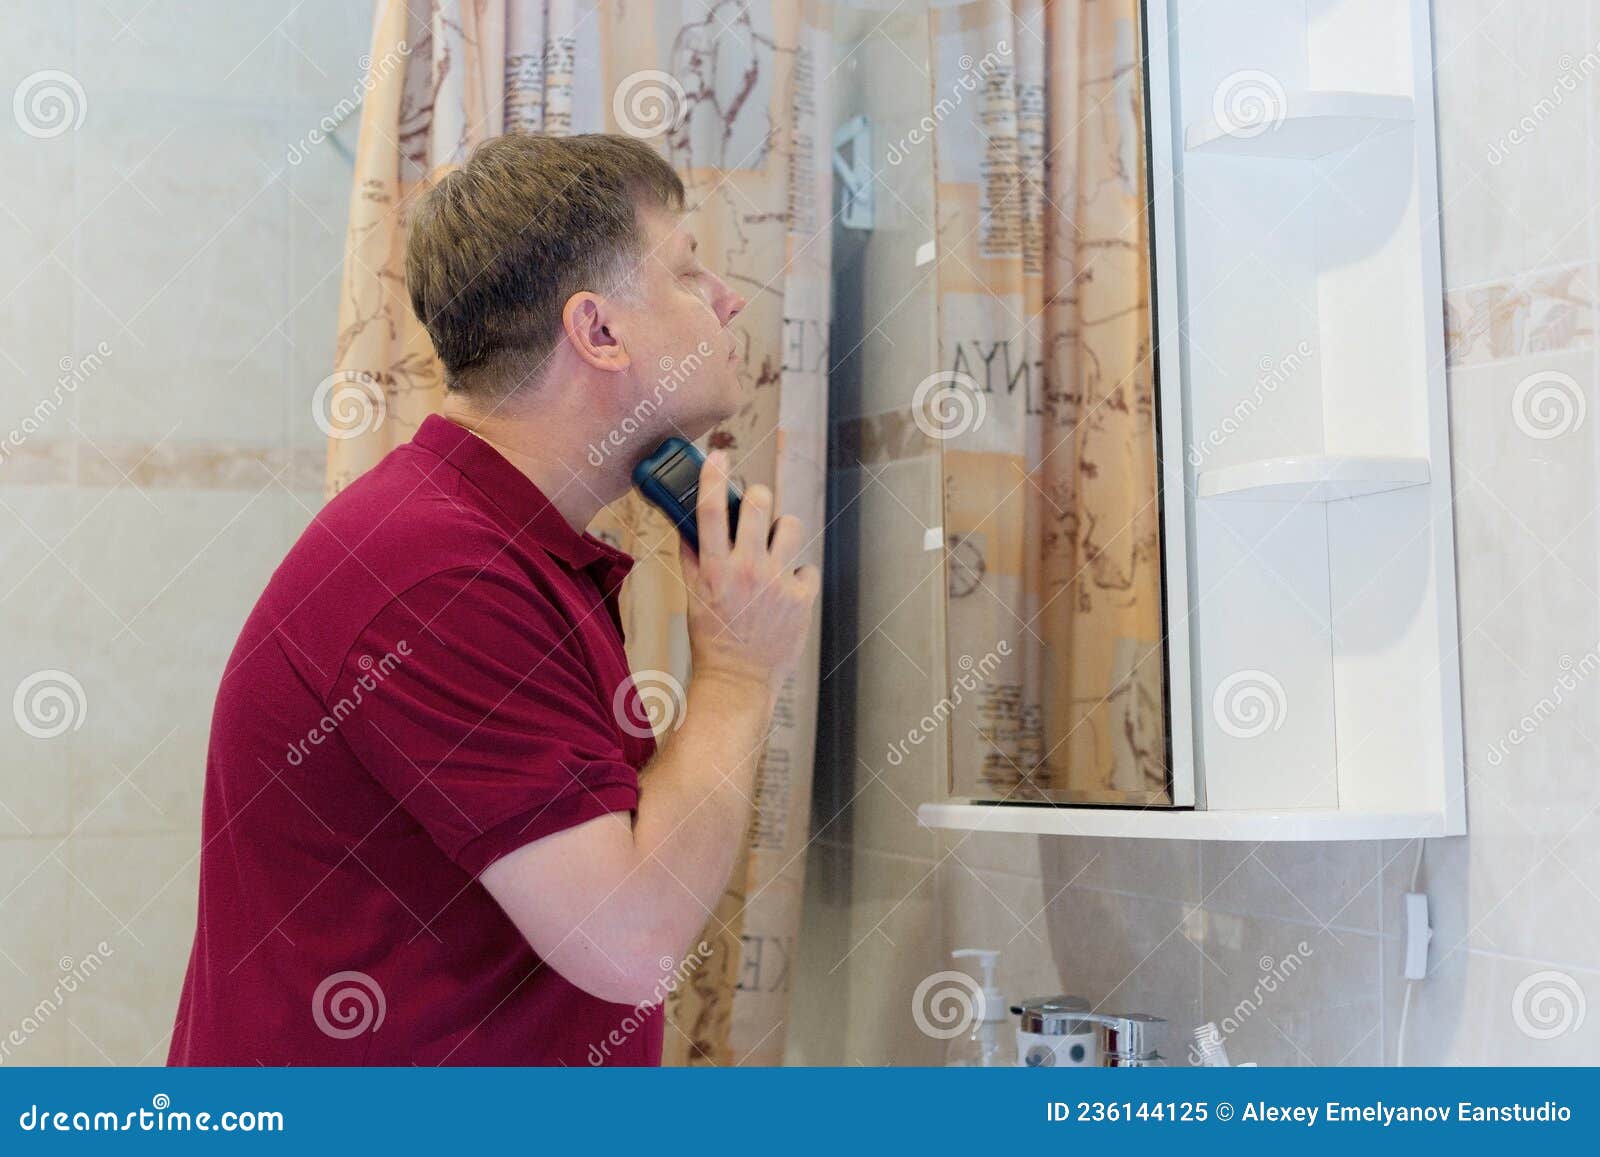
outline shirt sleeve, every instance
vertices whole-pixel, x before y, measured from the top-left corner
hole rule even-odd
[[[465,568],[440,573],[401,593],[358,636],[328,697],[336,716],[340,702],[356,701],[338,731],[367,769],[455,863],[474,876],[499,857],[527,843],[608,812],[633,810],[638,800],[637,771],[626,759],[616,724],[597,691],[577,633],[555,606],[502,575]]]

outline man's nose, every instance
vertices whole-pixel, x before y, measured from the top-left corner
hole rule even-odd
[[[745,298],[731,287],[719,277],[717,281],[716,311],[723,325],[727,325],[746,308],[747,302]]]

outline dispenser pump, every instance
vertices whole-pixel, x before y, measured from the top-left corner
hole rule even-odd
[[[976,958],[980,970],[983,1001],[983,1008],[979,1018],[984,1022],[1007,1020],[1007,1003],[996,985],[995,976],[996,963],[1000,954],[998,950],[963,948],[952,951],[952,957],[956,959]]]

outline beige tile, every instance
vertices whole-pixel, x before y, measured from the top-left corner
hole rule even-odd
[[[326,447],[327,437],[317,422],[313,398],[318,384],[333,371],[344,263],[345,234],[353,171],[351,163],[329,144],[310,147],[300,161],[287,170],[289,251],[288,256],[288,379],[283,390],[290,445],[320,451]],[[289,119],[290,131],[304,131],[293,113]],[[353,142],[357,115],[345,132]],[[338,25],[338,16],[330,16],[330,22]]]
[[[111,105],[129,93],[161,92],[166,94],[231,99],[284,99],[290,91],[288,49],[282,29],[289,7],[281,0],[243,0],[225,5],[193,5],[177,0],[100,0],[77,21],[77,55],[86,76],[93,77],[101,106]]]
[[[195,928],[198,879],[198,832],[179,835],[76,837],[66,855],[73,876],[67,908],[73,942],[95,944],[104,940],[114,951],[109,962],[82,991],[81,1014],[74,1014],[68,1053],[72,1064],[162,1065]]]
[[[1050,838],[998,832],[946,829],[940,831],[940,854],[980,871],[994,871],[1023,876],[1041,878],[1046,857],[1046,844],[1055,842]],[[1071,846],[1077,847],[1075,840]]]
[[[1403,978],[1404,946],[1401,939],[1387,939],[1383,945],[1384,1007],[1385,1038],[1383,1064],[1393,1065],[1402,1060],[1408,1066],[1478,1065],[1487,1063],[1486,1050],[1493,1029],[1492,990],[1494,959],[1461,947],[1430,962],[1430,973],[1423,981],[1409,982]],[[1410,1008],[1406,1011],[1406,990],[1411,989]],[[1398,1050],[1403,1030],[1404,1052]]]
[[[1208,909],[1311,925],[1377,933],[1383,864],[1380,845],[1372,842],[1292,843],[1257,844],[1222,842],[1201,845],[1204,903]]]
[[[1050,896],[1046,914],[1054,958],[1059,969],[1062,992],[1086,997],[1101,1012],[1142,1012],[1168,1020],[1168,1042],[1160,1051],[1175,1064],[1182,1063],[1183,1048],[1200,1018],[1202,970],[1208,966],[1193,933],[1193,910],[1179,903],[1071,887]]]
[[[371,46],[373,10],[366,0],[323,0],[315,4],[277,5],[285,13],[281,29],[293,81],[292,96],[300,104],[331,112],[342,101],[361,98],[366,69],[363,63]]]
[[[1438,6],[1433,28],[1444,273],[1448,286],[1466,286],[1499,279],[1524,271],[1527,229],[1524,202],[1526,185],[1517,159],[1493,161],[1497,141],[1513,128],[1525,110],[1520,101],[1519,64],[1505,46],[1517,43],[1518,9],[1489,0],[1462,0]]]
[[[851,848],[831,841],[814,841],[807,852],[805,895],[786,1035],[785,1065],[839,1065],[845,1063],[846,1034],[849,1022],[849,988],[828,972],[850,949]]]
[[[1484,1064],[1542,1066],[1595,1065],[1600,1059],[1600,1017],[1593,1016],[1592,1007],[1600,996],[1600,971],[1578,969],[1525,959],[1496,958],[1490,975],[1485,1005],[1486,1038],[1481,1059]]]
[[[0,553],[8,562],[0,583],[0,633],[7,642],[0,654],[0,737],[0,836],[61,836],[70,828],[70,784],[74,769],[90,758],[103,733],[98,725],[108,689],[96,683],[86,668],[99,642],[85,626],[82,605],[94,597],[77,576],[76,546],[67,533],[79,516],[80,496],[66,487],[7,487],[0,491]]]
[[[944,967],[969,973],[976,981],[983,975],[975,960],[957,960],[948,954],[962,948],[998,950],[996,982],[1008,1003],[1062,992],[1062,970],[1053,953],[1047,909],[1048,894],[1040,878],[970,868],[954,857],[939,863],[940,922]]]
[[[211,708],[224,667],[246,616],[289,544],[283,515],[292,498],[276,487],[265,493],[114,490],[94,497],[96,506],[77,535],[83,541],[81,574],[109,603],[85,614],[100,643],[84,662],[81,677],[95,693],[96,723],[93,747],[73,768],[73,819],[87,832],[197,831]]]
[[[1375,936],[1349,931],[1322,930],[1301,924],[1207,910],[1191,921],[1191,933],[1206,953],[1207,965],[1203,973],[1203,1019],[1219,1024],[1233,1064],[1252,1061],[1264,1065],[1380,1064],[1383,1047],[1379,970],[1383,942]]]
[[[287,191],[282,174],[282,118],[267,112],[193,99],[129,96],[107,104],[83,129],[76,301],[79,345],[105,340],[117,353],[79,393],[79,424],[88,438],[224,439],[276,446],[285,442],[283,384],[289,338]]]
[[[1047,885],[1058,888],[1070,880],[1081,886],[1143,895],[1166,900],[1198,902],[1202,894],[1200,844],[1181,840],[1136,840],[1062,837],[1045,839],[1041,843]]]
[[[832,983],[845,985],[849,993],[849,1022],[843,1064],[939,1065],[943,1060],[943,1043],[920,1030],[913,1014],[913,997],[921,981],[944,968],[938,949],[933,863],[860,850],[855,856],[849,943],[838,960],[831,962],[825,972]]]

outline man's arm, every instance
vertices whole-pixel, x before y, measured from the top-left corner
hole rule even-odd
[[[755,773],[779,687],[802,651],[821,577],[814,566],[795,567],[805,531],[790,515],[772,520],[772,493],[764,486],[752,486],[741,503],[737,542],[729,544],[724,456],[714,451],[703,466],[696,512],[702,552],[698,558],[684,545],[680,554],[690,595],[688,619],[693,671],[685,696],[684,719],[641,773],[637,819],[613,812],[539,839],[498,859],[480,878],[541,958],[575,985],[602,999],[629,1004],[658,1000],[683,951],[703,926],[725,888],[750,817]]]

